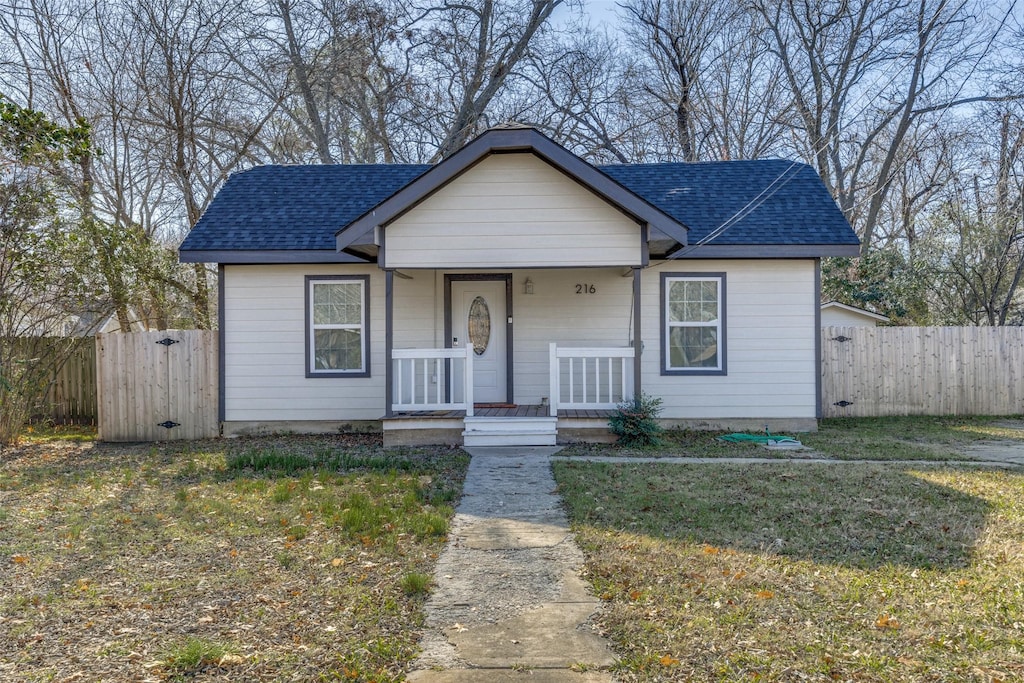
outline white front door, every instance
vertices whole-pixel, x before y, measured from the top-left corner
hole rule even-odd
[[[508,401],[507,380],[508,361],[507,350],[506,280],[453,280],[451,282],[451,323],[452,337],[449,341],[451,346],[464,346],[468,341],[474,345],[473,369],[474,403],[504,403]]]

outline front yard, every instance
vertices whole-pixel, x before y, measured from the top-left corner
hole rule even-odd
[[[618,674],[623,681],[829,681],[1024,681],[1024,473],[1012,471],[858,464],[616,464],[569,461],[555,464],[556,479],[566,500],[577,538],[587,557],[586,573],[607,607],[599,620],[621,658]]]
[[[460,450],[422,449],[387,453],[367,439],[283,437],[271,439],[125,446],[38,439],[0,460],[0,679],[16,681],[306,680],[398,681],[416,651],[415,633],[436,556],[442,547],[468,459]]]
[[[0,679],[16,681],[214,681],[400,681],[415,655],[423,602],[469,460],[459,448],[383,450],[373,437],[283,437],[153,445],[92,444],[89,433],[31,434],[25,445],[0,457]],[[905,464],[849,463],[594,463],[572,458],[555,464],[556,478],[587,561],[584,572],[607,607],[597,618],[621,659],[615,673],[622,681],[999,681],[1024,680],[1024,470],[915,464],[926,457],[953,461],[984,440],[1024,446],[1022,431],[995,419],[906,418],[823,422],[820,433],[799,436],[820,458],[905,460]],[[764,456],[756,445],[716,443],[709,433],[673,433],[659,456]],[[616,447],[575,446],[567,455],[623,455]]]

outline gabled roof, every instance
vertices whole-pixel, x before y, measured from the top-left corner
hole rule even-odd
[[[687,227],[676,217],[670,216],[661,209],[551,140],[533,128],[514,125],[489,129],[360,217],[337,231],[337,246],[339,250],[371,246],[374,242],[374,231],[404,214],[433,193],[492,154],[530,152],[575,180],[641,224],[647,225],[651,239],[670,239],[684,247],[687,243]]]
[[[232,263],[360,262],[373,259],[358,256],[372,245],[374,228],[393,219],[490,154],[529,151],[547,161],[649,228],[648,241],[676,247],[689,243],[681,255],[688,257],[791,257],[856,256],[860,242],[811,166],[782,160],[768,160],[592,166],[531,128],[491,129],[438,165],[356,165],[264,166],[233,174],[180,247],[181,261]]]

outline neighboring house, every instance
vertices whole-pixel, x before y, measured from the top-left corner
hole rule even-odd
[[[831,326],[844,326],[875,327],[879,323],[887,323],[891,321],[887,316],[875,313],[868,310],[834,301],[830,301],[821,305],[821,323],[822,327]]]
[[[130,306],[128,310],[129,320],[129,330],[122,330],[116,313],[106,313],[102,314],[92,313],[87,313],[77,317],[77,319],[69,332],[69,336],[94,336],[100,334],[106,334],[124,332],[145,332],[146,328],[141,319]]]
[[[48,307],[39,306],[24,316],[24,320],[20,322],[17,336],[83,337],[109,333],[122,332],[116,314],[91,311],[84,311],[73,313]],[[145,331],[145,327],[132,310],[128,309],[131,317],[129,332]]]
[[[489,130],[437,165],[265,166],[232,175],[180,248],[181,261],[219,263],[221,421],[226,435],[276,430],[302,431],[383,428],[386,442],[538,443],[607,434],[607,410],[641,392],[661,398],[666,424],[695,427],[815,429],[820,403],[819,343],[820,257],[857,255],[859,241],[811,167],[780,160],[592,166],[530,127],[504,127]]]

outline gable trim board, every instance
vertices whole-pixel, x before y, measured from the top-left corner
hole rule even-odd
[[[378,263],[385,268],[500,268],[542,266],[554,267],[639,265],[643,262],[642,227],[631,218],[562,173],[529,154],[497,154],[484,159],[380,228]]]
[[[434,194],[492,156],[507,154],[528,154],[542,161],[602,199],[637,223],[650,225],[659,237],[667,237],[684,247],[687,243],[687,228],[671,216],[532,128],[502,128],[487,131],[346,226],[336,232],[338,251],[364,250],[377,242],[376,232],[388,226]]]
[[[549,347],[638,347],[630,368],[633,386],[663,399],[665,423],[692,426],[767,423],[813,428],[820,413],[820,257],[859,254],[858,240],[810,167],[778,161],[593,167],[532,129],[500,129],[488,131],[437,166],[269,167],[233,175],[181,248],[181,260],[218,262],[221,377],[220,417],[228,434],[242,425],[374,426],[391,413],[393,348],[446,348],[451,342],[451,283],[476,276],[506,281],[508,402],[534,405],[549,397]],[[366,338],[365,376],[308,377],[307,280],[309,276],[360,278],[366,283],[366,329],[379,332]],[[664,279],[676,273],[721,279],[721,369],[665,371]],[[702,244],[720,225],[736,216],[729,230]],[[776,194],[765,197],[764,189],[784,174]],[[594,284],[594,294],[579,295],[579,282]]]

